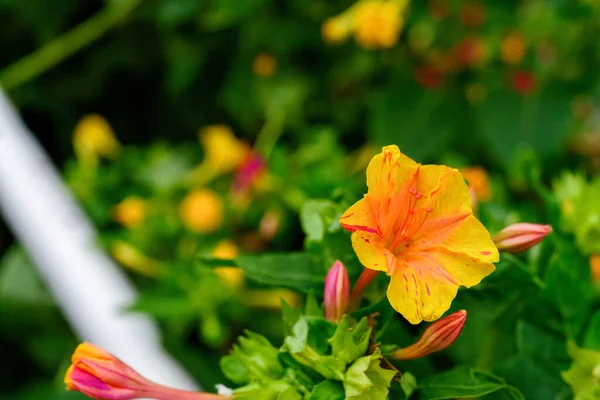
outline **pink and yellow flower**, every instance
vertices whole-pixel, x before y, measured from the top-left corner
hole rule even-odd
[[[460,172],[446,166],[418,164],[400,152],[397,146],[387,146],[372,159],[367,169],[367,179],[368,193],[345,212],[340,219],[341,226],[352,232],[352,244],[362,264],[371,271],[365,270],[364,275],[372,276],[374,271],[383,271],[391,278],[387,293],[391,305],[412,324],[439,319],[448,310],[460,286],[472,287],[496,269],[492,263],[499,261],[499,254],[487,230],[472,213],[470,192]]]
[[[64,380],[67,390],[78,391],[92,398],[97,399],[126,400],[140,398],[147,398],[163,400],[212,400],[225,399],[224,396],[178,390],[153,383],[140,375],[129,366],[111,354],[100,348],[85,342],[79,345],[72,356],[72,364],[67,371]]]

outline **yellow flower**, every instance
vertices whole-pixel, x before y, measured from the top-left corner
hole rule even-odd
[[[113,158],[119,153],[121,146],[116,138],[111,126],[105,118],[96,114],[89,114],[80,119],[75,128],[73,136],[73,145],[76,156],[80,162],[93,166],[96,166],[100,157]]]
[[[492,195],[491,190],[488,174],[484,168],[477,166],[462,168],[459,170],[462,175],[467,181],[476,198],[477,201],[489,201]]]
[[[243,271],[239,268],[235,267],[216,267],[214,270],[215,274],[219,277],[222,282],[233,289],[240,289],[244,284],[245,279]],[[221,259],[235,259],[239,253],[237,245],[230,240],[224,239],[218,243],[216,247],[213,249],[212,256]]]
[[[128,228],[140,225],[146,219],[146,201],[137,197],[127,197],[113,208],[114,220]]]
[[[179,209],[180,217],[184,225],[191,231],[197,233],[208,233],[213,232],[219,229],[222,223],[224,213],[222,199],[214,192],[207,189],[198,189],[189,193],[182,201]]]
[[[506,63],[515,65],[520,63],[523,59],[525,55],[526,50],[526,46],[524,41],[521,35],[516,33],[512,33],[505,37],[502,43],[501,48],[501,52],[502,60]]]
[[[600,254],[593,254],[590,258],[590,265],[592,280],[593,283],[596,284],[600,283]]]
[[[499,254],[486,228],[472,215],[470,191],[458,170],[445,166],[421,165],[402,154],[397,146],[386,146],[382,152],[374,157],[367,168],[367,179],[368,193],[344,213],[340,219],[341,226],[352,232],[352,243],[360,261],[369,270],[382,271],[391,277],[387,295],[392,307],[404,316],[412,324],[439,319],[448,309],[460,286],[472,287],[496,269],[492,263],[498,261]]]
[[[260,53],[254,58],[253,65],[253,71],[255,75],[264,78],[272,76],[275,72],[277,68],[277,61],[273,55],[266,53]]]
[[[230,127],[225,125],[212,125],[201,129],[199,136],[205,155],[205,162],[218,173],[224,173],[232,171],[236,168],[246,159],[249,149],[248,145],[237,139],[234,135]]]
[[[356,4],[353,10],[354,22],[355,29],[354,34],[355,38],[359,45],[367,49],[384,48],[390,48],[397,44],[404,21],[401,13],[406,6],[407,1],[387,0],[363,0]]]
[[[346,40],[352,32],[353,28],[353,21],[351,13],[343,13],[338,16],[326,19],[322,24],[321,31],[322,36],[325,42],[331,44],[338,44]]]

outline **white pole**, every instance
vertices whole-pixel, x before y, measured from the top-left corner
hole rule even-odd
[[[181,389],[198,390],[198,385],[161,346],[159,331],[155,323],[143,314],[127,312],[123,309],[132,304],[137,296],[136,291],[120,268],[115,265],[96,245],[94,229],[71,196],[51,162],[39,144],[26,128],[4,94],[0,89],[0,211],[21,245],[25,248],[76,333],[81,339],[97,345],[113,353],[148,378],[156,382]]]

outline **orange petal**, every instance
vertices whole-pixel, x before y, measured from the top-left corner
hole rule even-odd
[[[367,199],[363,198],[350,207],[340,218],[340,224],[346,229],[352,232],[359,230],[373,233],[377,232],[377,223],[372,213]]]
[[[396,258],[390,251],[385,248],[383,240],[376,234],[367,232],[357,231],[351,235],[353,247],[361,263],[366,267],[373,270],[383,271],[389,274],[393,272],[396,264]]]

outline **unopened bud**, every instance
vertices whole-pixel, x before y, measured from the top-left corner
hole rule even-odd
[[[492,238],[498,250],[513,253],[518,253],[528,249],[542,241],[548,234],[552,232],[552,227],[549,225],[544,225],[528,223],[516,223],[505,228]]]
[[[225,399],[226,397],[218,395],[178,390],[153,383],[140,375],[129,366],[111,354],[102,349],[88,343],[82,343],[77,348],[72,357],[72,364],[67,371],[64,380],[67,390],[78,391],[92,398],[97,399],[127,400],[141,398],[147,398],[163,400],[212,400]]]
[[[410,346],[396,350],[391,354],[390,358],[398,360],[406,360],[419,358],[444,350],[454,343],[460,334],[466,321],[467,314],[466,310],[460,310],[450,315],[431,324],[424,332],[419,341]]]
[[[349,304],[350,288],[348,273],[342,262],[338,260],[333,265],[326,276],[324,294],[324,307],[327,320],[337,323],[346,312]]]

